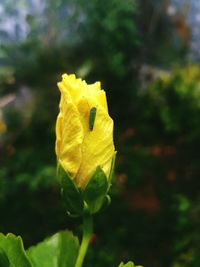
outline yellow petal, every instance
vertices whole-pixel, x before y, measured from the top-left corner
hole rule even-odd
[[[82,149],[82,159],[80,167],[75,179],[76,184],[80,187],[84,187],[87,183],[91,176],[94,172],[97,166],[99,166],[103,169],[107,176],[109,176],[112,158],[114,154],[113,135],[113,121],[101,106],[97,107],[97,111],[93,130],[89,130],[89,116],[88,101],[91,101],[87,99],[82,99],[80,105],[81,109],[81,121],[83,126],[84,132],[84,137],[83,142],[81,147]]]
[[[61,153],[61,146],[62,128],[61,129],[62,123],[62,118],[63,120],[61,113],[59,113],[58,117],[57,115],[56,128],[56,154],[58,157]]]
[[[61,89],[61,93],[60,112],[57,119],[56,128],[56,154],[64,169],[69,172],[72,177],[75,176],[80,166],[82,157],[81,150],[81,145],[83,141],[83,128],[81,124],[79,113],[76,107],[72,102],[69,94],[60,84],[59,87]]]
[[[83,96],[87,96],[88,94],[87,86],[86,82],[81,80],[82,79],[76,79],[75,75],[69,75],[65,74],[61,76],[63,78],[62,82],[58,83],[59,88],[63,87],[62,88],[61,90],[66,91],[70,94],[72,102],[73,102],[76,106],[79,101],[79,99]]]
[[[93,91],[97,91],[101,90],[101,84],[99,81],[92,84],[89,84],[87,85],[89,90],[91,89]]]
[[[96,95],[99,106],[100,104],[104,109],[105,107],[105,111],[108,112],[107,102],[106,97],[105,91],[103,90],[99,90],[101,91],[97,92],[97,95]]]

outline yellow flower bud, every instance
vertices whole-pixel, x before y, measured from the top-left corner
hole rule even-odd
[[[61,92],[60,109],[56,124],[56,152],[59,162],[62,166],[70,175],[76,185],[80,188],[84,188],[97,167],[100,166],[108,178],[110,173],[112,160],[115,152],[113,141],[113,121],[108,112],[106,96],[104,90],[101,90],[100,81],[93,84],[88,84],[83,80],[77,79],[75,75],[70,75],[64,74],[62,77],[62,81],[57,84]]]

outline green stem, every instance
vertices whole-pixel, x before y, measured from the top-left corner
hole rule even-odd
[[[78,256],[76,262],[75,267],[82,267],[83,262],[88,248],[89,242],[90,241],[93,229],[92,216],[93,215],[88,214],[84,214],[83,219],[83,235],[81,245],[80,247]]]

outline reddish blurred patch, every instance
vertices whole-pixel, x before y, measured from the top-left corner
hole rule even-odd
[[[167,175],[167,179],[172,182],[176,181],[176,177],[177,179],[176,175],[176,171],[174,170],[170,170]]]
[[[127,190],[125,193],[125,196],[128,200],[132,209],[137,210],[144,210],[147,212],[152,213],[156,213],[160,211],[160,203],[158,198],[156,195],[155,188],[152,186],[154,185],[147,185],[134,192],[133,191],[131,192]]]
[[[134,136],[136,133],[135,129],[133,128],[127,128],[123,133],[121,137],[123,141],[124,140],[125,140],[129,138]]]
[[[117,175],[116,180],[118,186],[121,186],[125,184],[127,177],[125,173],[121,173]]]
[[[166,155],[172,155],[176,154],[176,148],[172,146],[171,146],[167,145],[169,146],[164,146],[163,149],[163,154]]]
[[[191,30],[187,22],[187,21],[186,17],[180,14],[175,16],[174,16],[172,20],[172,23],[174,27],[175,31],[179,37],[183,44],[183,45],[187,45],[189,41],[191,38]]]
[[[176,148],[173,146],[168,145],[166,146],[154,146],[150,148],[149,149],[149,153],[155,156],[160,156],[162,155],[167,156],[176,154]]]
[[[161,156],[162,152],[162,150],[161,146],[155,146],[151,148],[150,149],[150,154],[151,154],[155,156]]]
[[[90,245],[94,245],[95,244],[97,239],[97,235],[94,233],[93,233],[90,240]]]

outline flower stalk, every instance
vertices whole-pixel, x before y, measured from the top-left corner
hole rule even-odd
[[[83,215],[83,235],[81,244],[78,255],[76,262],[75,267],[82,267],[82,266],[85,256],[87,252],[88,247],[93,231],[93,224],[92,215],[88,213]]]

